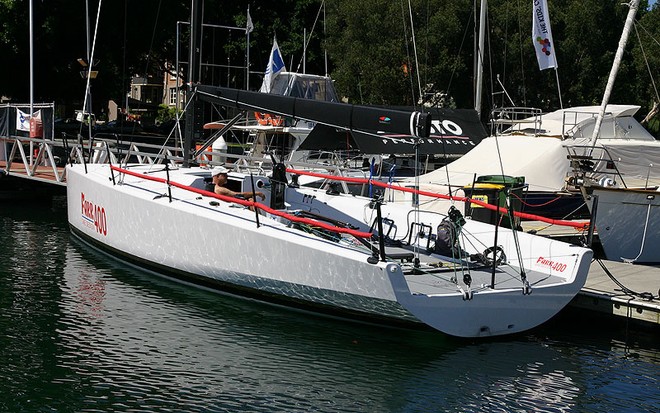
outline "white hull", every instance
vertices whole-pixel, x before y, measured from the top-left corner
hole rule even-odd
[[[592,255],[590,250],[561,242],[525,233],[517,232],[504,228],[498,228],[497,243],[508,258],[507,265],[498,266],[495,288],[478,288],[491,283],[492,268],[471,268],[469,272],[472,279],[473,303],[464,301],[460,295],[442,296],[443,303],[433,303],[446,309],[440,312],[430,311],[415,315],[426,322],[433,323],[436,317],[447,317],[445,311],[453,311],[452,316],[458,324],[469,325],[471,321],[480,320],[482,326],[499,325],[503,332],[512,326],[503,320],[521,320],[526,318],[545,321],[562,308],[577,294],[584,284]],[[370,200],[343,194],[329,194],[322,190],[301,188],[288,193],[287,200],[293,208],[307,209],[325,216],[332,216],[341,221],[348,222],[363,230],[369,230],[377,213],[369,207]],[[392,229],[384,228],[384,233],[389,233],[394,241],[406,242],[408,238],[407,227],[414,215],[417,222],[427,225],[434,230],[446,215],[428,210],[413,211],[410,206],[404,207],[398,202],[383,204],[382,216],[394,222]],[[467,254],[478,254],[494,244],[494,226],[468,219],[463,228],[463,248]],[[530,295],[521,294],[520,271],[521,262],[534,292]],[[413,303],[417,296],[412,286],[413,295],[398,295],[400,302]],[[423,249],[427,243],[424,237],[417,240]],[[462,274],[459,268],[457,278],[461,278]],[[553,266],[562,270],[553,272]],[[423,306],[418,303],[413,307],[418,308]],[[520,252],[519,259],[516,250]]]
[[[288,221],[260,216],[259,228],[255,222],[255,212],[172,186],[172,203],[168,197],[166,184],[125,175],[122,184],[113,185],[109,165],[87,165],[87,174],[82,164],[68,167],[68,217],[71,228],[80,237],[120,258],[170,276],[203,285],[300,307],[347,314],[358,319],[386,320],[394,325],[400,322],[423,323],[451,335],[471,337],[514,333],[532,328],[549,319],[568,303],[584,284],[592,251],[537,237],[524,241],[524,257],[533,294],[523,295],[521,284],[504,271],[499,276],[504,279],[493,289],[481,285],[479,271],[472,271],[474,298],[465,301],[459,283],[448,281],[454,271],[432,276],[412,273],[401,263],[379,261],[374,264],[366,262],[373,255],[367,248],[325,239],[287,226]],[[170,171],[171,181],[200,188],[207,171],[197,168]],[[476,231],[493,231],[490,226],[472,222]],[[502,231],[500,238],[506,249],[511,249],[509,237]],[[155,172],[148,175],[164,178],[165,172]],[[561,261],[561,272],[556,271],[556,263]],[[147,171],[147,166],[130,169]]]
[[[660,216],[659,212],[660,204],[660,192],[655,191],[595,187],[592,194],[598,196],[596,215],[596,229],[607,259],[615,261],[621,261],[652,264],[660,263]]]

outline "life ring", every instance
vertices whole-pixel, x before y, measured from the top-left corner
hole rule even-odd
[[[268,113],[255,112],[255,117],[257,121],[260,125],[267,126],[267,125],[274,126],[282,126],[284,121],[282,117],[278,116],[273,116]]]

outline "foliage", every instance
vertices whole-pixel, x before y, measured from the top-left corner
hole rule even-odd
[[[160,104],[158,110],[157,115],[155,121],[156,124],[161,124],[168,121],[176,119],[177,115],[177,109],[164,104]]]
[[[433,84],[430,92],[446,92],[454,76],[459,82],[461,78],[471,91],[469,76],[465,63],[456,58],[463,32],[460,21],[469,21],[471,6],[470,0],[444,1],[413,1],[413,8],[413,19],[417,48],[417,60],[414,51],[408,5],[402,1],[372,0],[358,2],[351,0],[337,0],[330,3],[328,23],[329,33],[328,48],[332,56],[337,56],[333,76],[341,93],[351,101],[367,104],[416,104],[419,99],[419,86]],[[420,63],[416,71],[416,61]]]
[[[342,97],[351,103],[402,105],[419,104],[421,89],[459,107],[473,107],[475,14],[473,0],[411,0],[413,33],[407,0],[285,0],[279,1],[249,0],[254,30],[250,35],[250,89],[258,89],[275,35],[288,69],[332,76]],[[93,102],[96,113],[110,98],[121,104],[134,74],[159,76],[170,63],[178,61],[186,73],[188,25],[180,23],[188,20],[191,0],[103,2],[94,54],[99,75],[92,83]],[[620,0],[549,0],[550,17],[559,64],[558,75],[564,106],[599,104],[628,9]],[[535,106],[547,111],[560,107],[555,70],[539,71],[531,42],[531,0],[490,0],[488,17],[488,42],[485,49],[484,118],[493,107],[511,104],[502,92],[506,90],[514,104]],[[87,58],[86,11],[82,1],[52,0],[34,3],[35,100],[66,105],[72,111],[80,108],[86,87],[77,58]],[[204,1],[204,23],[237,27],[230,31],[206,26],[202,46],[202,82],[240,88],[248,83],[245,70],[247,46],[245,28],[247,2]],[[632,32],[611,99],[614,103],[640,104],[642,117],[658,98],[656,90],[660,81],[660,6],[649,11],[644,0],[637,15],[637,32]],[[24,0],[0,0],[0,52],[4,64],[0,66],[0,94],[24,102],[29,98],[29,65],[28,2]],[[92,36],[98,0],[88,0]],[[303,65],[303,36],[306,31],[309,40]]]
[[[636,81],[630,83],[629,96],[637,99],[636,103],[643,105],[643,114],[649,111],[655,101],[660,105],[660,51],[660,4],[656,3],[653,9],[642,17],[635,27],[635,31],[630,34],[633,46],[630,52],[633,58],[632,67]],[[660,115],[656,115],[653,121],[649,123],[648,128],[656,137],[660,139]]]

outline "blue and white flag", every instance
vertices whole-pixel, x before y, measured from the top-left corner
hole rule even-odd
[[[533,17],[532,38],[540,70],[544,70],[550,68],[557,68],[556,53],[556,48],[553,41],[547,5],[547,0],[533,0]]]
[[[18,131],[22,131],[29,132],[30,130],[30,115],[24,112],[17,108],[16,129]]]
[[[30,122],[31,118],[29,114],[24,112],[17,108],[16,127],[16,131],[21,131],[30,132]],[[41,114],[41,110],[38,110],[33,113],[32,117],[36,119],[40,120],[42,119]]]
[[[259,92],[266,93],[270,93],[274,79],[279,73],[286,70],[276,39],[274,38],[273,46],[270,55],[268,64],[265,73],[264,79],[261,87]]]

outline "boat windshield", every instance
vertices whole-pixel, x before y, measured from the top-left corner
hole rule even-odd
[[[331,102],[338,102],[337,95],[332,80],[328,77],[304,74],[283,72],[277,75],[274,80],[271,90],[271,94]]]

